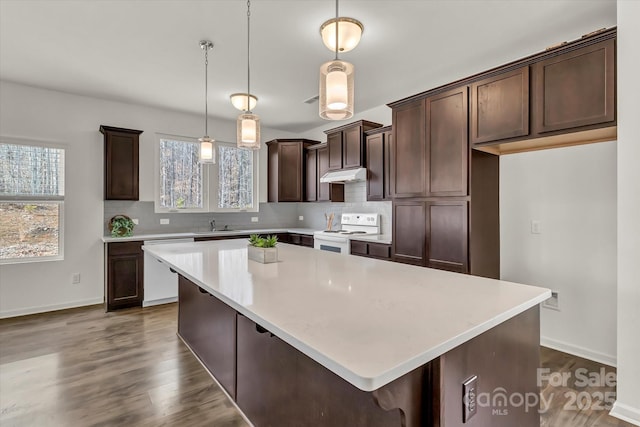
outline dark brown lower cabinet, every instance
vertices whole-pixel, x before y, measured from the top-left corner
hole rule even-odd
[[[107,244],[107,272],[106,291],[107,311],[128,307],[141,306],[144,298],[143,274],[144,272],[144,255],[141,249],[143,242],[139,241],[131,241],[129,242],[111,242]]]
[[[307,247],[313,247],[314,245],[314,237],[310,235],[300,234],[294,233],[290,233],[289,235],[289,239],[288,243]]]
[[[426,265],[426,206],[423,201],[407,200],[394,200],[393,205],[393,230],[392,257],[393,261],[409,264],[424,266]]]
[[[236,398],[236,311],[189,280],[179,275],[179,304],[178,333],[191,349],[225,389],[231,397]]]
[[[372,393],[361,391],[244,316],[238,315],[237,334],[237,404],[256,427],[270,426],[287,427],[309,426],[326,427],[342,426],[359,427],[385,427],[402,425],[402,415],[399,409],[385,411],[377,405]]]
[[[391,245],[387,244],[350,240],[350,253],[353,255],[386,260],[391,260]]]

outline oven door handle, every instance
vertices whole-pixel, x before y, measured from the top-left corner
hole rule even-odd
[[[334,242],[339,243],[346,243],[350,240],[348,238],[340,237],[334,237],[322,235],[323,236],[314,236],[315,240],[322,241]]]

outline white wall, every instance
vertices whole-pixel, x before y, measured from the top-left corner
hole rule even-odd
[[[198,137],[203,130],[203,117],[45,90],[2,81],[0,85],[0,135],[66,144],[66,176],[64,261],[58,261],[5,265],[0,265],[0,317],[31,313],[102,302],[104,297],[103,284],[103,245],[100,240],[103,234],[103,137],[98,130],[101,124],[142,130],[140,152],[140,200],[153,200],[154,146],[156,132],[170,134]],[[210,119],[211,136],[223,141],[235,141],[235,122]],[[260,160],[260,200],[266,200],[266,149],[262,149]],[[263,141],[278,137],[291,137],[293,135],[262,128]],[[81,284],[71,285],[71,275],[80,272]]]
[[[638,76],[640,65],[640,56],[637,49],[640,43],[640,1],[618,0],[617,5],[618,33],[617,55],[618,85],[618,225],[617,233],[618,239],[618,287],[617,291],[618,301],[618,376],[617,399],[611,414],[640,426],[640,342],[640,275],[639,271],[640,251],[640,135],[638,130],[640,83]]]
[[[350,119],[342,121],[328,121],[321,126],[302,133],[297,136],[322,142],[326,142],[326,135],[323,131],[338,127],[360,120],[365,120],[381,124],[384,126],[392,124],[392,110],[385,105],[382,105],[377,107],[357,113]]]
[[[541,328],[542,344],[615,366],[616,339],[616,142],[602,143],[501,156],[500,164],[501,279],[546,287],[559,292],[560,311],[541,309]],[[541,220],[541,234],[531,234],[531,220]]]

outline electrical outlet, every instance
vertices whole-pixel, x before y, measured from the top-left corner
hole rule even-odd
[[[542,305],[545,308],[551,309],[553,310],[560,311],[559,300],[559,292],[555,291],[552,291],[552,296],[543,302]]]
[[[136,225],[140,224],[139,223],[139,219],[137,218],[132,218],[132,222]]]
[[[80,273],[73,273],[72,276],[72,284],[79,284],[81,282],[81,278]]]
[[[462,400],[463,406],[463,423],[465,423],[471,419],[475,415],[477,411],[477,383],[478,377],[475,375],[464,381],[462,385],[463,387],[463,396]]]
[[[531,220],[531,234],[541,234],[542,232],[541,221],[539,220]]]
[[[161,218],[160,220],[160,224],[162,225],[166,225],[170,224],[170,219],[168,218]]]
[[[259,217],[251,217],[251,222],[256,223],[259,221]]]
[[[303,221],[304,220],[304,216],[300,215],[298,219],[300,220],[298,221]]]

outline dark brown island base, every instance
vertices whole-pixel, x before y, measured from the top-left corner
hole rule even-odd
[[[229,306],[190,280],[180,276],[179,287],[179,315],[178,334],[251,422],[257,427],[274,426],[354,427],[431,426],[450,427],[454,426],[539,427],[539,389],[537,385],[537,369],[539,365],[539,309],[537,305],[509,319],[410,372],[373,391],[362,391]],[[476,394],[466,406],[463,396],[464,383],[477,376],[476,384],[467,392]]]

